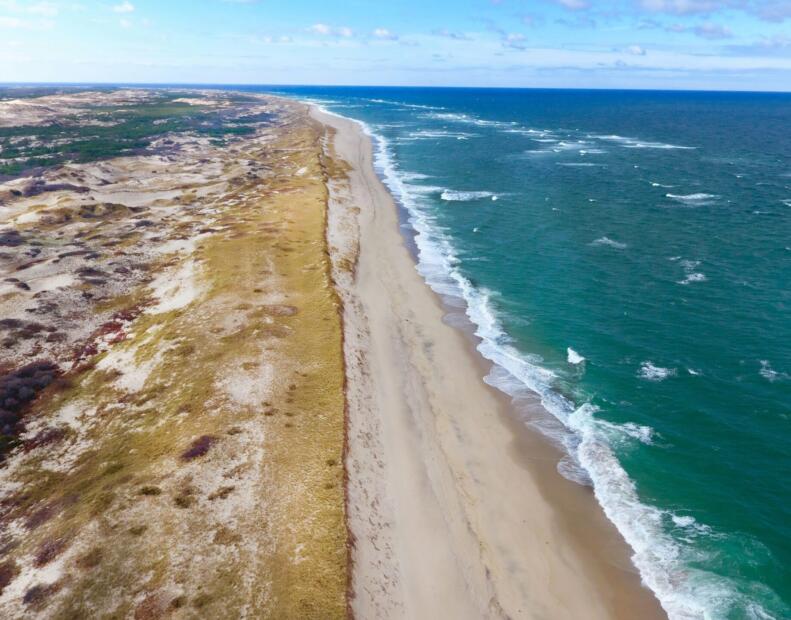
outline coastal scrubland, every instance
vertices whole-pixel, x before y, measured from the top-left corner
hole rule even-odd
[[[345,172],[327,147],[326,128],[309,117],[305,106],[258,95],[204,91],[105,90],[8,94],[0,102],[0,361],[0,531],[0,613],[5,617],[234,617],[331,618],[347,614],[348,548],[344,487],[345,411],[341,315],[325,237],[328,183]]]

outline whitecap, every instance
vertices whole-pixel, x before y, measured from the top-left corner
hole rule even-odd
[[[617,249],[624,249],[629,246],[625,243],[616,241],[605,236],[592,241],[589,245],[594,246],[606,246],[611,247]]]
[[[700,193],[694,193],[686,195],[680,195],[669,193],[665,195],[668,198],[681,203],[689,205],[704,205],[711,204],[711,202],[720,197],[716,195],[702,192]]]
[[[644,141],[637,138],[626,137],[617,135],[592,135],[588,137],[617,143],[624,148],[643,149],[657,149],[670,150],[674,149],[685,150],[693,150],[698,147],[684,146],[658,142],[648,141]]]
[[[637,424],[632,422],[627,422],[620,424],[613,423],[597,418],[596,422],[599,427],[606,432],[609,438],[619,445],[624,445],[633,444],[632,440],[636,440],[640,443],[646,445],[653,445],[653,438],[656,433],[654,429],[649,426]]]
[[[412,141],[438,139],[446,139],[465,140],[479,136],[477,134],[461,132],[454,132],[439,130],[421,130],[419,131],[411,132],[405,137],[400,138],[400,140],[405,142]]]
[[[695,517],[689,516],[682,516],[672,515],[672,521],[680,527],[689,527],[696,523]]]
[[[366,99],[369,102],[395,106],[405,108],[412,109],[429,110],[440,111],[446,109],[441,107],[437,106],[414,104],[406,103],[407,102],[394,101],[376,98]]]
[[[514,128],[515,122],[505,122],[482,119],[462,113],[439,112],[425,113],[422,117],[430,119],[461,123],[482,127],[489,127],[505,129],[509,129]]]
[[[694,272],[686,275],[686,277],[677,282],[682,285],[687,285],[693,283],[706,281],[707,279],[706,274],[699,272]]]
[[[677,282],[680,284],[685,285],[697,282],[702,282],[708,280],[705,274],[694,270],[700,265],[700,261],[685,259],[683,260],[679,260],[679,264],[684,270],[686,274],[685,278]]]
[[[577,365],[581,364],[586,361],[586,358],[582,356],[572,348],[568,347],[567,350],[567,362],[573,365]]]
[[[627,422],[620,425],[620,430],[625,433],[630,437],[639,441],[644,444],[649,445],[653,445],[653,439],[656,431],[651,427],[630,422]]]
[[[676,369],[657,366],[650,361],[644,361],[641,365],[637,375],[640,378],[651,381],[658,382],[662,381],[676,374]]]
[[[560,166],[569,167],[602,167],[606,164],[595,163],[591,162],[556,162],[556,165]]]
[[[412,183],[408,183],[404,182],[404,187],[410,191],[419,194],[425,195],[441,193],[444,189],[443,187],[427,185],[421,185]],[[403,178],[402,181],[406,181]]]
[[[775,371],[768,360],[760,360],[761,367],[759,371],[760,375],[771,383],[781,380],[789,379],[789,375],[787,373]]]
[[[422,173],[412,172],[402,172],[401,176],[405,181],[426,180],[433,177]]]
[[[791,199],[785,199],[781,201],[785,206],[787,206],[791,207]]]
[[[441,199],[445,201],[458,201],[463,202],[483,199],[488,198],[492,200],[497,200],[497,195],[491,192],[485,191],[461,191],[447,190],[447,189],[441,192]]]

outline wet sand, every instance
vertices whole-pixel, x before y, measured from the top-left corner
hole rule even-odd
[[[358,618],[660,618],[665,616],[651,592],[641,585],[625,542],[605,517],[589,489],[568,482],[557,473],[558,451],[519,421],[507,398],[481,381],[488,369],[469,334],[442,322],[448,311],[421,279],[399,229],[396,204],[373,170],[371,142],[357,123],[313,109],[311,114],[330,128],[326,145],[350,165],[346,181],[330,181],[328,236],[336,283],[343,302],[348,414],[347,495],[349,527],[355,541],[352,552],[351,605]]]

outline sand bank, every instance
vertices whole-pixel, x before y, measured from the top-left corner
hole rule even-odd
[[[589,490],[564,480],[555,469],[559,454],[515,419],[506,399],[481,381],[487,370],[468,335],[442,322],[445,312],[438,298],[422,281],[400,233],[396,205],[373,171],[371,142],[355,122],[312,109],[313,116],[329,127],[327,146],[349,164],[347,181],[331,180],[328,236],[344,312],[348,420],[347,495],[349,526],[355,541],[352,554],[352,608],[358,618],[655,618],[664,616],[652,594],[641,586],[624,541],[606,519]]]

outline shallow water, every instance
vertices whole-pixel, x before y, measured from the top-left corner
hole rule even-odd
[[[791,366],[791,292],[791,95],[754,94],[304,87],[268,90],[317,101],[328,110],[363,121],[376,140],[378,172],[407,211],[416,231],[421,273],[438,293],[462,298],[482,340],[480,353],[497,364],[487,381],[519,399],[527,391],[538,392],[551,416],[528,421],[566,448],[568,455],[558,466],[563,475],[594,487],[598,500],[634,550],[635,563],[672,618],[791,618]]]

